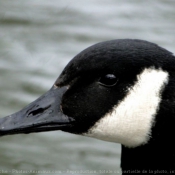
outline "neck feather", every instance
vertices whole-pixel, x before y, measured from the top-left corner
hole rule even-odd
[[[167,139],[161,141],[157,141],[152,139],[148,144],[134,148],[128,148],[124,146],[122,146],[121,166],[123,174],[127,174],[132,171],[136,171],[138,174],[138,170],[141,173],[146,173],[150,174],[152,173],[156,174],[156,170],[158,175],[159,173],[168,174],[172,174],[175,169],[175,145],[174,140],[170,139],[172,140],[167,143]]]

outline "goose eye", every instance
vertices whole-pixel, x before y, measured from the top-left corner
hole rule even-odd
[[[118,80],[115,75],[111,74],[106,74],[106,75],[101,77],[99,80],[100,85],[107,86],[107,87],[114,86],[117,82]]]

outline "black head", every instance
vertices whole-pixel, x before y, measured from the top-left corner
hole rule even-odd
[[[81,52],[70,61],[56,81],[53,87],[44,95],[19,112],[10,116],[0,119],[0,135],[37,132],[52,130],[61,130],[73,133],[80,134],[86,133],[103,117],[113,112],[114,107],[121,103],[130,90],[138,80],[138,76],[146,69],[162,70],[170,73],[174,71],[175,58],[171,53],[155,44],[146,41],[126,39],[124,40],[114,40],[96,44],[88,48]]]

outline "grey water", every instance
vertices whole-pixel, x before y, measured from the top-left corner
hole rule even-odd
[[[34,100],[48,90],[52,85],[66,64],[80,51],[93,44],[102,41],[123,38],[131,38],[142,39],[154,42],[174,53],[175,53],[175,0],[149,0],[145,1],[135,0],[132,1],[128,0],[96,0],[90,1],[86,0],[82,1],[74,0],[32,0],[28,1],[20,0],[2,0],[0,3],[0,117],[6,116],[19,110]],[[84,174],[120,174],[120,166],[121,146],[115,143],[111,143],[66,133],[58,131],[50,132],[23,135],[17,135],[2,137],[0,139],[0,174],[4,174],[8,175],[15,174]]]

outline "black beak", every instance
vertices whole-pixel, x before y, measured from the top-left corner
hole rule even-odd
[[[71,126],[74,120],[70,117],[67,116],[62,113],[60,106],[61,100],[64,93],[67,89],[68,88],[64,87],[59,88],[55,86],[53,86],[49,91],[20,111],[9,116],[2,118],[0,118],[0,136],[7,135],[25,133],[25,134],[35,132],[51,131],[64,129]]]

